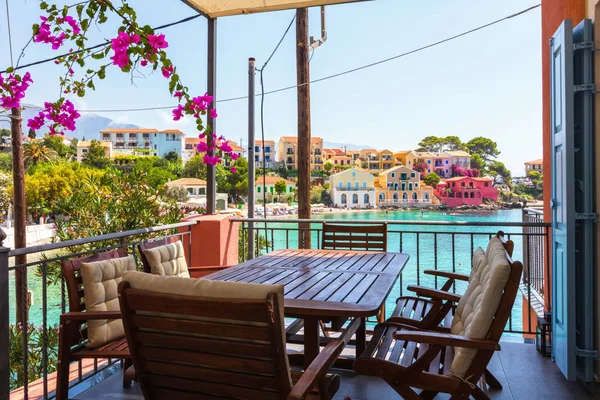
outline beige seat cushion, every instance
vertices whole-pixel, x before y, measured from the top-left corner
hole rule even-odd
[[[142,273],[134,271],[132,272],[126,272],[123,276],[123,280],[129,283],[133,289],[143,290],[148,292],[195,297],[223,298],[228,299],[265,299],[269,293],[275,293],[277,297],[279,306],[278,312],[280,316],[282,337],[285,343],[284,308],[284,285],[255,284],[234,282],[216,281],[205,279],[184,279],[177,277],[160,276]],[[291,386],[291,376],[289,376],[289,366],[287,356],[285,359]],[[266,326],[266,323],[258,322],[252,325],[262,325]],[[225,317],[222,322],[233,322]],[[249,325],[246,321],[242,323]]]
[[[451,334],[462,335],[475,339],[481,339],[485,338],[490,328],[498,308],[500,301],[509,278],[511,269],[502,242],[497,238],[493,238],[486,251],[486,263],[479,266],[477,273],[473,275],[465,293],[459,302],[452,323]],[[457,348],[455,350],[455,356],[451,368],[452,374],[463,378],[478,351],[476,349]]]
[[[151,268],[151,273],[155,275],[168,276],[175,276],[187,278],[191,278],[190,277],[182,243],[178,241],[173,243],[168,244],[150,249],[145,250],[144,254]]]
[[[474,277],[479,276],[482,267],[486,264],[486,260],[485,251],[479,246],[473,253],[472,263],[472,267],[469,279],[469,282],[473,280]]]
[[[128,270],[136,270],[135,258],[131,255],[126,257],[81,264],[81,273],[84,289],[84,298],[87,312],[108,311],[116,311],[120,310],[118,296],[118,284],[121,282],[123,273]],[[121,319],[115,320],[94,320],[88,321],[88,341],[85,346],[94,348],[118,339],[124,337],[124,331]]]

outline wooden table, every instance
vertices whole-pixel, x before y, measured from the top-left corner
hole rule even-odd
[[[366,339],[365,317],[375,316],[380,308],[385,302],[410,256],[402,253],[335,250],[278,250],[227,269],[207,276],[204,278],[223,281],[285,285],[285,316],[304,319],[304,363],[306,367],[318,355],[320,346],[319,329],[319,321],[337,318],[361,318],[361,325],[356,334],[356,349],[358,355],[364,350]]]

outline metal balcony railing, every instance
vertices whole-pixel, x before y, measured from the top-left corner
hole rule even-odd
[[[64,280],[60,271],[60,260],[78,258],[117,248],[126,248],[129,254],[133,254],[139,266],[137,245],[149,238],[179,236],[191,255],[191,227],[197,223],[194,221],[128,231],[88,238],[47,244],[12,250],[1,246],[6,234],[0,229],[0,297],[0,370],[0,399],[8,399],[12,390],[19,388],[18,397],[23,399],[36,398],[55,398],[55,392],[49,388],[49,375],[58,368],[55,363],[58,349],[50,344],[50,337],[56,337],[60,315],[68,310],[67,294]],[[119,360],[94,360],[91,368],[84,369],[81,362],[77,364],[77,380],[71,383],[71,387],[77,386],[85,390],[90,384],[102,379],[103,375],[117,368]],[[22,312],[19,319],[27,322],[22,325],[16,324],[17,319],[15,287],[15,273],[27,276],[23,289],[29,288],[33,293],[34,304],[27,305],[27,299],[19,305]],[[36,348],[41,348],[40,354],[33,354],[29,342],[33,331],[42,343],[36,343]],[[11,341],[18,350],[12,350],[9,358],[8,344],[10,336],[18,338]],[[20,264],[16,263],[20,256],[27,256],[27,262]],[[30,334],[23,334],[23,327]],[[20,355],[14,357],[15,351]]]
[[[421,221],[327,220],[328,223],[351,224],[368,224],[388,222],[388,251],[404,252],[410,255],[410,259],[388,301],[386,311],[389,315],[394,309],[396,297],[411,294],[405,287],[414,284],[439,288],[444,284],[443,280],[424,273],[428,268],[466,274],[470,274],[471,260],[475,249],[480,246],[485,249],[489,240],[499,231],[503,231],[506,238],[515,241],[513,259],[522,260],[525,266],[522,281],[522,290],[543,286],[544,276],[543,271],[548,269],[547,250],[546,246],[550,224],[538,220],[518,222],[469,222]],[[298,240],[300,231],[310,232],[311,240],[310,248],[319,249],[321,245],[322,221],[289,219],[276,220],[254,219],[235,219],[231,221],[241,223],[243,231],[247,231],[250,222],[261,222],[254,225],[254,233],[266,239],[266,248],[255,248],[255,254],[262,254],[275,250],[300,247]],[[535,322],[529,312],[524,318],[522,306],[523,296],[518,296],[505,331],[516,335],[535,334]],[[458,293],[464,293],[466,282],[459,282],[451,289]],[[531,304],[533,290],[524,296]],[[404,200],[400,199],[389,204],[402,204]]]

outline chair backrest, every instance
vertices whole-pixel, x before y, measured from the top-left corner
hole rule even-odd
[[[357,250],[380,251],[387,251],[387,223],[363,225],[358,226],[356,225],[335,224],[323,223],[322,238],[321,248],[325,250]]]
[[[174,243],[180,240],[178,236],[171,236],[163,238],[157,240],[145,242],[138,245],[138,249],[140,254],[140,258],[143,265],[143,269],[145,273],[151,273],[151,267],[149,263],[147,258],[144,253],[145,250],[154,248],[168,244]]]
[[[469,283],[467,289],[459,302],[452,322],[451,333],[466,336],[475,339],[488,339],[498,342],[509,318],[514,304],[523,268],[520,262],[512,260],[509,253],[514,247],[512,241],[505,242],[500,234],[491,240],[485,255],[486,259],[486,264],[480,268],[479,272]],[[452,373],[458,376],[469,376],[479,368],[485,368],[489,359],[483,363],[482,357],[486,358],[490,354],[483,354],[478,361],[479,351],[472,349],[456,348],[452,368]]]
[[[61,268],[68,296],[69,311],[74,312],[80,312],[85,311],[85,307],[83,283],[82,277],[80,272],[82,263],[101,261],[117,258],[126,257],[128,252],[123,248],[107,251],[80,258],[61,261]],[[81,333],[74,340],[87,339],[87,332],[86,321],[82,321],[78,326],[76,323],[68,324]]]
[[[285,343],[282,313],[278,297],[283,297],[283,286],[278,294],[267,290],[261,295],[250,298],[233,298],[229,295],[234,288],[232,284],[243,285],[239,283],[186,279],[127,272],[119,288],[122,317],[133,362],[145,399],[189,398],[284,399],[291,390],[291,381]],[[175,294],[170,293],[209,293],[201,288],[212,285],[211,293],[220,293],[222,297],[205,297]],[[144,291],[144,287],[157,288]],[[245,289],[240,289],[236,294],[240,294]]]

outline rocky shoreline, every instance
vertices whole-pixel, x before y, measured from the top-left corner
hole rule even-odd
[[[421,206],[411,205],[406,206],[400,205],[392,205],[379,207],[380,210],[401,210],[412,211],[416,210],[443,211],[459,212],[470,211],[494,211],[499,210],[520,209],[525,207],[522,202],[495,202],[493,203],[489,203],[478,205],[462,205],[458,207],[450,207],[442,204],[438,205],[419,205]]]

